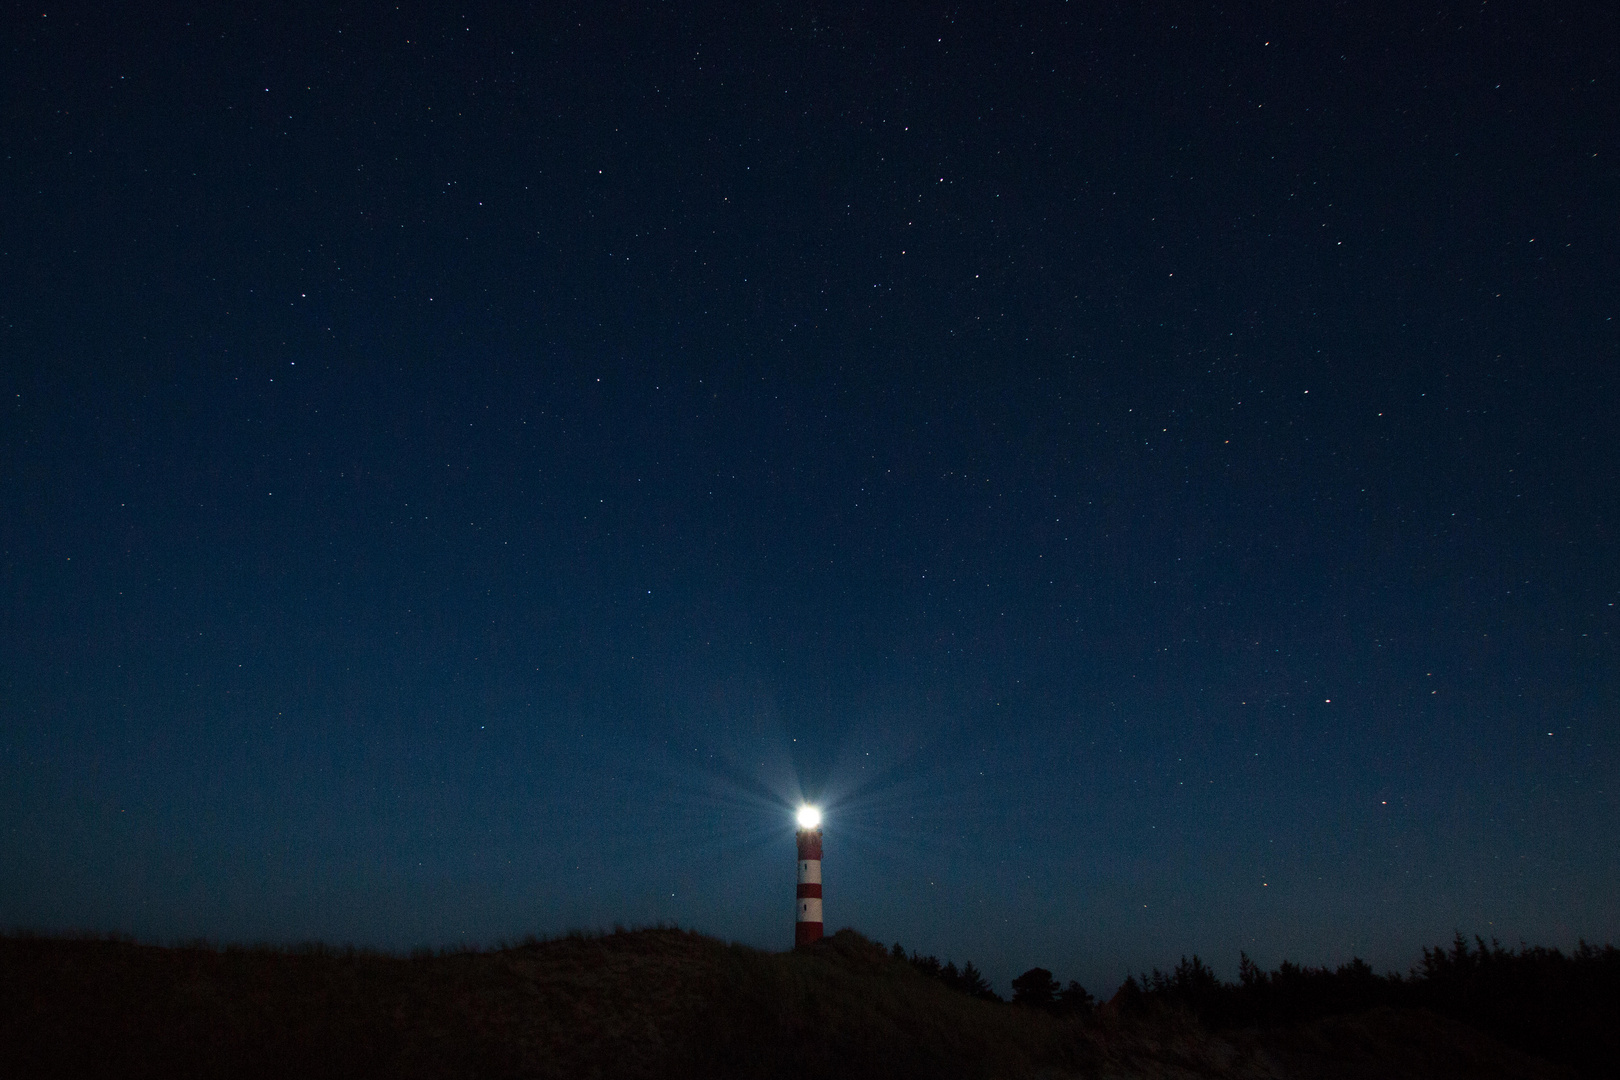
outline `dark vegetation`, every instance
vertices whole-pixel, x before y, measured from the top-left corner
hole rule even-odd
[[[1301,967],[1285,962],[1273,972],[1263,971],[1242,954],[1237,983],[1224,983],[1196,956],[1182,959],[1173,971],[1129,978],[1113,1000],[1122,1011],[1140,1013],[1154,1006],[1185,1008],[1214,1029],[1297,1026],[1324,1017],[1380,1008],[1421,1009],[1471,1025],[1526,1053],[1571,1067],[1584,1076],[1620,1075],[1620,951],[1611,944],[1599,949],[1583,942],[1571,953],[1525,945],[1514,951],[1477,937],[1472,947],[1459,933],[1450,948],[1425,949],[1422,964],[1405,977],[1392,972],[1381,976],[1358,957],[1335,969]]]
[[[948,964],[934,978],[852,931],[842,931],[806,951],[772,954],[668,927],[525,943],[496,950],[393,956],[356,950],[145,946],[126,941],[25,937],[0,938],[0,1076],[11,1077],[499,1077],[1004,1077],[1077,1074],[1130,1051],[1050,1017],[971,995],[971,987],[989,988],[970,965],[945,982]]]
[[[919,973],[943,983],[946,987],[979,999],[994,1001],[1002,1000],[970,960],[959,970],[951,960],[942,965],[936,957],[920,955],[914,951],[908,956],[900,943],[896,942],[891,949],[890,958],[895,961],[906,961]]]
[[[1088,1015],[1095,1005],[1094,998],[1077,981],[1071,980],[1066,987],[1060,985],[1045,968],[1033,968],[1012,981],[1013,1004],[1037,1008],[1055,1015]],[[894,961],[907,961],[921,974],[939,981],[949,988],[980,999],[998,1002],[1004,1000],[993,989],[971,961],[966,961],[960,970],[950,960],[942,965],[936,957],[920,955],[914,951],[908,955],[901,944],[897,942],[892,947],[890,955]]]
[[[1437,951],[1410,980],[1374,976],[1361,964],[1330,973],[1286,966],[1228,987],[1197,960],[1130,982],[1114,1002],[1095,1008],[1084,990],[1036,967],[1013,981],[1011,1004],[998,999],[976,968],[884,948],[847,929],[800,953],[767,953],[668,927],[525,943],[499,949],[395,956],[349,949],[160,947],[103,939],[0,936],[0,1074],[9,1077],[558,1077],[992,1077],[1131,1076],[1556,1077],[1567,1073],[1511,1049],[1420,999],[1390,1003],[1329,986],[1375,983],[1412,990],[1420,984],[1484,986],[1509,966],[1561,1001],[1578,978],[1612,988],[1613,950]],[[1498,1023],[1489,992],[1463,991],[1485,1023]],[[1596,997],[1583,1017],[1600,1017]]]

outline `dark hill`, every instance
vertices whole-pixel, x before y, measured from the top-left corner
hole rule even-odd
[[[1209,1034],[1187,1012],[1161,1009],[1123,1019],[1108,1008],[1090,1019],[1064,1018],[956,993],[848,930],[802,953],[771,954],[671,928],[537,942],[496,951],[403,957],[316,947],[300,950],[146,946],[114,941],[18,937],[0,938],[0,1054],[8,1077],[520,1077],[928,1077],[1113,1076],[1126,1077],[1556,1077],[1564,1074],[1500,1046],[1471,1028],[1424,1013],[1383,1010],[1274,1033]]]

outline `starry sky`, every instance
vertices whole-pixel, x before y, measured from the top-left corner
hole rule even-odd
[[[1242,949],[1258,960],[1407,967],[1455,930],[1555,946],[1620,937],[1620,553],[1620,327],[1620,18],[1610,6],[1091,5],[1046,2],[988,7],[776,4],[709,18],[664,5],[503,5],[6,7],[0,80],[0,924],[177,939],[451,945],[659,920],[774,949],[792,944],[794,805],[825,806],[827,922],[980,966],[999,984],[1036,963],[1106,993],[1127,973],[1198,952],[1230,979]]]

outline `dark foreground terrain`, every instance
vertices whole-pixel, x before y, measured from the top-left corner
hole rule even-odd
[[[1478,1030],[1422,1010],[1377,1009],[1279,1029],[1205,1030],[1184,1009],[1156,1008],[1122,1014],[1107,1006],[1089,1017],[1063,1017],[956,993],[848,930],[806,953],[770,954],[678,930],[656,929],[537,942],[500,950],[406,958],[336,950],[164,948],[117,941],[0,937],[0,1074],[10,1077],[520,1077],[925,1077],[936,1080],[958,1077],[1561,1077],[1573,1074],[1505,1047]]]

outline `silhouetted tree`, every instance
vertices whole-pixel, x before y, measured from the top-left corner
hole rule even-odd
[[[932,978],[940,978],[942,974],[942,967],[938,959],[933,956],[923,956],[914,951],[910,955],[909,963],[919,971]]]
[[[1001,1001],[1000,996],[993,991],[988,982],[971,961],[964,963],[959,978],[958,988],[973,997],[988,1000]]]
[[[971,961],[966,962],[959,970],[951,960],[942,965],[936,957],[922,955],[914,951],[908,957],[897,942],[890,954],[892,958],[906,960],[921,974],[940,981],[950,988],[977,998],[1000,1001],[1000,996],[993,991],[988,982]]]
[[[1138,1013],[1145,1007],[1147,998],[1147,978],[1145,974],[1140,981],[1135,975],[1128,975],[1110,1002],[1123,1013]]]
[[[1093,996],[1076,981],[1071,979],[1058,995],[1059,1012],[1088,1014],[1093,1010],[1095,1002]]]
[[[1014,1003],[1035,1007],[1048,1008],[1054,1004],[1059,985],[1049,970],[1039,967],[1030,969],[1011,981]]]

